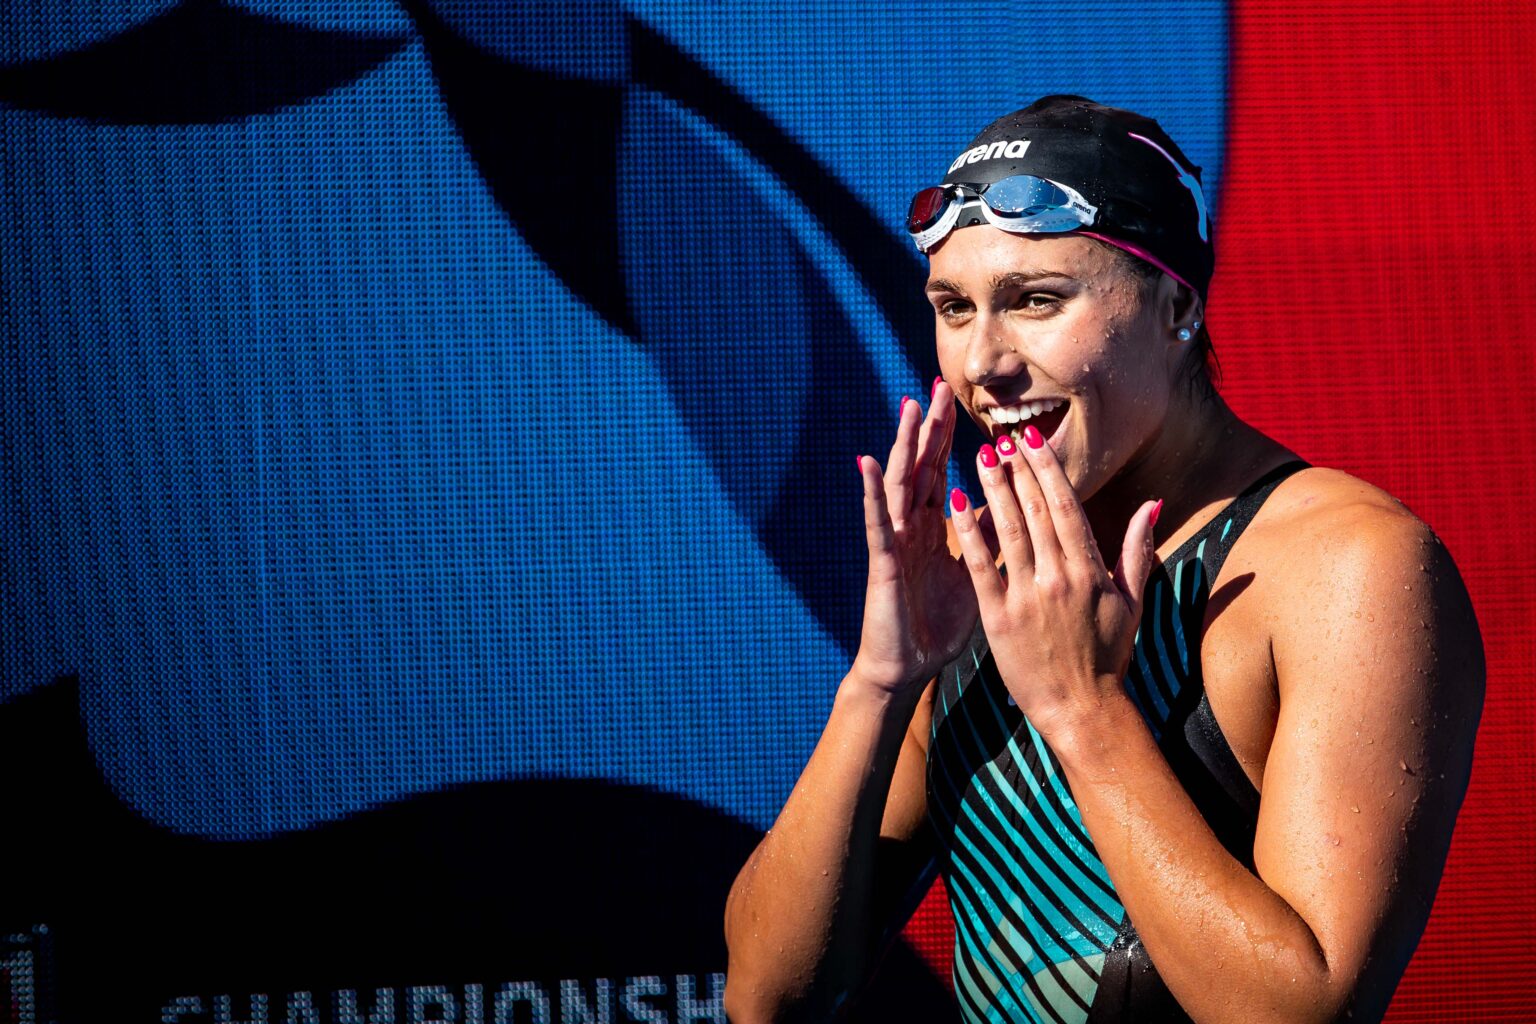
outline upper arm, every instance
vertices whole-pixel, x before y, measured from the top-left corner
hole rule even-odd
[[[935,684],[932,680],[924,690],[904,739],[893,775],[876,844],[873,891],[871,895],[873,955],[877,958],[903,927],[931,887],[937,868],[935,836],[926,821],[926,752]]]
[[[904,737],[888,793],[880,830],[881,837],[901,841],[910,840],[925,828],[926,806],[926,768],[928,735],[932,720],[932,712],[936,681],[930,680],[923,691]]]
[[[1281,700],[1278,721],[1265,772],[1254,854],[1257,873],[1310,926],[1341,996],[1369,1018],[1384,1010],[1426,924],[1467,782],[1484,687],[1483,648],[1468,596],[1449,554],[1428,528],[1401,509],[1368,503],[1319,514],[1295,537],[1291,551],[1310,551],[1307,562],[1286,579],[1269,628]]]

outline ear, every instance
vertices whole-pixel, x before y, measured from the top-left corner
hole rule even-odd
[[[1176,336],[1179,328],[1188,328],[1193,334],[1199,330],[1196,325],[1204,322],[1203,303],[1197,293],[1167,274],[1163,274],[1160,283],[1159,296],[1160,300],[1159,307],[1162,312],[1166,329],[1170,335]]]
[[[1167,367],[1171,377],[1182,374],[1194,349],[1198,345],[1204,318],[1203,303],[1196,292],[1165,273],[1160,275],[1156,293],[1156,328],[1163,340]]]

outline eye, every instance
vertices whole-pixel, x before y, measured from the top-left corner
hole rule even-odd
[[[973,311],[970,303],[964,300],[956,298],[942,299],[935,304],[936,313],[946,321],[953,321],[961,319]]]
[[[1062,301],[1061,296],[1052,293],[1038,292],[1024,294],[1021,298],[1020,307],[1030,310],[1046,311],[1055,309]]]

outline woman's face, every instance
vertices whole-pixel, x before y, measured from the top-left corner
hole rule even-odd
[[[991,439],[1010,433],[1018,440],[1027,424],[1035,424],[1055,450],[1079,496],[1084,502],[1154,442],[1169,406],[1176,366],[1172,324],[1165,323],[1171,280],[1164,275],[1147,282],[1126,266],[1126,260],[1106,245],[1080,236],[1025,236],[979,225],[953,231],[931,254],[926,294],[936,313],[936,343],[941,370],[962,404]]]

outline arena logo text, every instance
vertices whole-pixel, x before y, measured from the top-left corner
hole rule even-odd
[[[989,144],[979,145],[960,154],[947,169],[951,173],[963,165],[1001,157],[1010,158],[1022,157],[1029,146],[1029,140],[1000,140]]]

